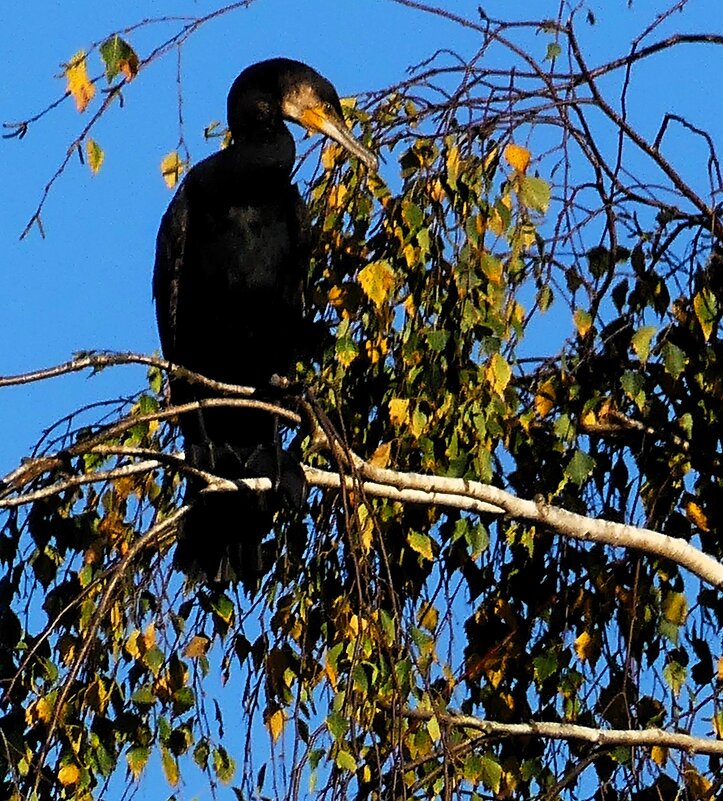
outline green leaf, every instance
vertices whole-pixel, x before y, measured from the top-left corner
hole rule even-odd
[[[343,750],[339,750],[335,761],[338,768],[352,772],[357,770],[357,766],[356,759],[348,752]]]
[[[542,213],[546,213],[549,207],[551,196],[551,190],[550,186],[544,179],[537,177],[524,175],[520,180],[519,189],[519,196],[521,201],[527,207]]]
[[[542,683],[548,678],[556,673],[559,668],[559,662],[557,654],[552,648],[546,652],[534,658],[533,662],[535,679],[538,683]]]
[[[133,702],[139,705],[152,705],[158,700],[152,689],[152,685],[147,684],[140,687],[132,694],[131,699]]]
[[[430,349],[435,352],[439,352],[443,350],[447,343],[449,336],[448,332],[444,330],[429,331],[426,336]]]
[[[643,364],[647,363],[650,353],[650,344],[657,331],[657,326],[644,326],[635,333],[631,339],[631,344],[634,350]]]
[[[234,609],[234,605],[230,598],[224,594],[213,599],[212,603],[212,607],[217,616],[225,623],[230,623],[233,617]]]
[[[710,337],[718,315],[718,305],[716,297],[708,288],[704,288],[693,297],[693,307],[697,318],[701,327],[705,340],[708,341]]]
[[[552,42],[548,44],[546,53],[545,60],[553,60],[559,56],[562,51],[560,45],[556,42]]]
[[[687,675],[687,671],[685,667],[674,661],[670,661],[665,667],[663,671],[663,676],[676,697],[684,685]]]
[[[327,717],[326,722],[328,731],[333,736],[334,740],[338,740],[344,737],[349,728],[349,723],[347,719],[337,712],[332,711]]]
[[[137,73],[139,64],[138,56],[130,45],[118,35],[114,35],[105,40],[100,46],[99,51],[105,66],[105,75],[109,84],[121,71],[129,81]]]
[[[592,474],[596,464],[595,459],[588,454],[581,450],[577,449],[564,471],[565,474],[571,481],[579,486]]]
[[[433,555],[432,542],[428,536],[419,532],[411,531],[407,537],[407,542],[413,550],[429,561],[433,561]]]
[[[207,741],[204,739],[199,742],[194,749],[193,754],[193,759],[197,766],[203,770],[205,770],[207,766],[210,753],[210,749]]]
[[[126,758],[130,772],[135,780],[139,779],[141,774],[147,763],[150,755],[150,749],[144,746],[137,746],[129,749],[126,755]]]
[[[621,377],[620,381],[621,385],[624,390],[640,409],[644,406],[646,399],[646,395],[644,391],[644,378],[641,373],[633,371],[627,371]]]
[[[665,369],[673,378],[678,379],[683,372],[688,361],[688,358],[682,349],[670,342],[665,342],[662,348],[663,360]]]
[[[230,783],[235,772],[235,762],[223,747],[219,746],[213,750],[213,764],[214,770],[217,776],[222,783],[226,784]]]
[[[494,793],[498,795],[500,787],[502,774],[502,768],[495,758],[490,754],[484,754],[480,760],[480,776],[483,783],[489,789]]]

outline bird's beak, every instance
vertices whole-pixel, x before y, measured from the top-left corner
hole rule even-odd
[[[329,137],[359,159],[373,172],[378,172],[378,160],[375,154],[370,151],[352,135],[345,122],[334,110],[324,106],[317,106],[303,109],[298,119],[304,127],[311,131],[321,133]]]

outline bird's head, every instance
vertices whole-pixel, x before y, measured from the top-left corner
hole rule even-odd
[[[306,64],[289,59],[277,58],[255,64],[249,67],[240,74],[234,83],[229,94],[229,123],[233,134],[235,123],[238,128],[248,124],[248,120],[241,120],[242,115],[248,115],[248,104],[253,105],[257,112],[279,113],[286,120],[298,123],[311,132],[324,134],[365,163],[369,169],[376,172],[378,165],[377,157],[353,136],[346,124],[338,95],[330,82]]]

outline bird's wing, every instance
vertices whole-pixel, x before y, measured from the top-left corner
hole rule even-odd
[[[308,316],[312,307],[310,294],[311,290],[310,282],[309,267],[311,252],[311,226],[308,209],[297,188],[294,185],[294,227],[296,235],[296,247],[297,261],[302,282],[301,291],[304,317]]]
[[[176,359],[176,337],[179,288],[185,255],[186,240],[189,217],[189,206],[185,181],[178,190],[162,219],[157,238],[155,263],[153,277],[153,294],[162,349],[165,357],[172,361]]]

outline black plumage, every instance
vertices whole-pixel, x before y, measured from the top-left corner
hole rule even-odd
[[[162,220],[158,234],[153,287],[161,345],[166,358],[204,376],[227,383],[256,387],[263,393],[273,375],[287,376],[304,352],[305,327],[303,290],[308,264],[308,229],[305,206],[290,176],[295,160],[295,143],[283,120],[292,120],[331,137],[375,170],[376,158],[353,138],[344,122],[339,99],[332,85],[307,65],[287,59],[272,59],[249,67],[236,78],[228,95],[228,120],[232,143],[193,167],[183,181]],[[194,502],[179,535],[175,564],[188,573],[212,581],[241,580],[249,588],[255,587],[263,567],[259,544],[270,529],[279,498],[285,494],[296,505],[303,500],[303,476],[299,463],[280,449],[274,417],[262,411],[216,408],[185,414],[179,419],[188,464],[232,480],[257,476],[271,477],[279,491],[259,494],[243,487],[237,492],[198,493],[204,483],[190,479],[187,499]],[[213,391],[177,377],[171,381],[171,399],[174,405],[217,396]]]

